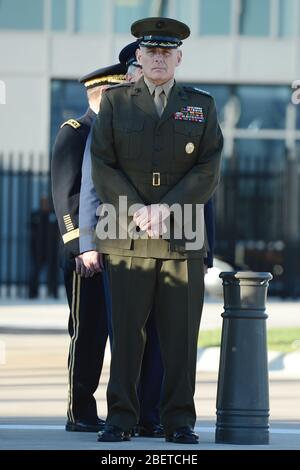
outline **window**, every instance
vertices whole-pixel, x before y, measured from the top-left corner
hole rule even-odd
[[[84,114],[84,113],[88,106],[88,104],[84,87],[76,81],[70,80],[52,80],[51,85],[51,119],[50,142],[52,148],[56,135],[62,123],[71,118],[75,119]]]
[[[241,0],[240,30],[241,34],[245,35],[266,36],[270,35],[270,0]]]
[[[130,28],[132,23],[137,20],[149,16],[157,16],[152,7],[153,1],[149,0],[115,0],[115,4],[114,19],[115,23],[114,30],[119,33],[130,33]]]
[[[224,110],[225,106],[229,99],[231,95],[231,91],[229,86],[222,85],[202,84],[189,83],[186,85],[195,87],[201,89],[210,93],[214,97],[216,105],[218,117],[221,124],[224,120]]]
[[[200,34],[207,35],[226,35],[230,34],[231,26],[231,0],[201,0],[200,9]]]
[[[32,30],[43,30],[43,22],[44,4],[43,0],[0,0],[0,29]]]
[[[295,33],[294,28],[295,23],[294,20],[294,4],[295,6],[294,0],[279,0],[279,36],[284,37],[292,36]]]
[[[75,7],[75,31],[78,32],[94,33],[104,31],[105,19],[106,15],[104,10],[105,6],[103,1],[95,0],[76,0]]]
[[[192,4],[187,6],[187,2],[185,1],[179,0],[175,0],[175,14],[174,18],[185,23],[190,27],[193,23],[193,18],[194,8]],[[165,16],[169,16],[173,17],[166,12]],[[188,2],[191,3],[193,2]]]
[[[52,8],[51,23],[51,27],[53,31],[64,31],[66,28],[66,0],[52,0]]]
[[[290,97],[291,93],[289,87],[279,86],[237,86],[237,95],[241,104],[240,117],[238,127],[252,129],[284,129],[286,126],[286,108],[291,99]]]
[[[241,172],[250,173],[250,174],[258,172],[271,171],[277,172],[278,171],[282,171],[285,167],[286,152],[285,145],[285,141],[277,139],[276,140],[268,139],[258,139],[237,139],[235,142],[235,151],[238,161],[238,167]],[[261,183],[263,186],[263,181]]]
[[[300,102],[298,105],[294,105],[297,107],[296,116],[296,127],[298,131],[300,128]]]

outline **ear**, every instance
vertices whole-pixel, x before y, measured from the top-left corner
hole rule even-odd
[[[182,51],[180,50],[175,51],[177,52],[176,61],[176,67],[180,65],[182,61]]]
[[[139,47],[136,51],[136,57],[139,64],[141,65],[141,54],[142,56],[141,51],[141,50]]]

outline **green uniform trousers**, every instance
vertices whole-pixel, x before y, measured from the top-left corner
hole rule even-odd
[[[106,255],[106,268],[109,272],[111,286],[113,342],[110,378],[107,391],[108,411],[107,424],[115,425],[124,430],[129,430],[139,422],[139,406],[137,389],[146,337],[145,326],[150,311],[154,309],[165,373],[160,406],[161,420],[167,434],[171,433],[176,429],[183,426],[194,427],[196,419],[194,400],[198,334],[202,310],[204,288],[203,259],[172,260]]]

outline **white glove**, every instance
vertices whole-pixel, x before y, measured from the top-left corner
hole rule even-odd
[[[140,209],[134,214],[133,219],[136,225],[140,227],[141,230],[146,231],[151,229],[156,231],[158,227],[163,228],[162,223],[168,218],[170,214],[170,210],[167,205],[159,204],[151,204],[153,205],[145,206]]]
[[[166,233],[167,233],[167,227],[164,221],[163,220],[160,224],[152,225],[151,223],[151,226],[147,231],[148,236],[151,238],[160,238],[158,237]]]

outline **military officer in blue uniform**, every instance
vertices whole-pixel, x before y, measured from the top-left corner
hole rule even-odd
[[[83,117],[71,119],[62,124],[57,136],[54,146],[51,166],[52,174],[52,191],[54,206],[64,247],[62,261],[65,285],[70,312],[68,328],[71,339],[68,360],[68,379],[69,385],[66,430],[80,432],[96,432],[103,427],[105,421],[98,419],[96,401],[93,395],[98,386],[103,363],[104,355],[108,334],[107,316],[101,267],[102,263],[101,254],[95,252],[89,255],[89,262],[93,261],[97,272],[90,278],[91,274],[84,264],[84,256],[80,255],[79,240],[79,200],[82,162],[87,138],[96,115],[95,110],[99,104],[102,88],[109,84],[118,83],[124,78],[125,69],[120,63],[95,72],[85,79],[89,107]]]
[[[223,144],[222,134],[217,120],[214,100],[209,94],[191,87],[182,87],[174,82],[174,71],[181,61],[180,43],[189,35],[189,28],[181,22],[165,18],[148,18],[132,24],[132,34],[139,38],[138,61],[142,66],[144,75],[136,84],[125,84],[108,89],[102,99],[100,113],[94,125],[91,147],[93,180],[99,198],[108,208],[113,207],[117,223],[117,236],[104,233],[102,218],[96,228],[98,250],[105,254],[105,264],[108,270],[112,297],[113,346],[110,379],[107,392],[108,414],[105,429],[98,434],[98,441],[125,441],[130,439],[130,430],[139,420],[139,409],[137,390],[145,344],[145,328],[150,312],[154,310],[164,367],[164,376],[160,409],[167,442],[196,444],[199,436],[193,431],[196,418],[193,396],[194,392],[198,333],[203,301],[204,250],[204,234],[203,205],[211,198],[219,180],[221,151]],[[196,244],[191,248],[189,232],[177,237],[177,228],[187,228],[177,214],[172,214],[170,207],[176,204],[183,213],[187,204],[192,210],[188,225],[196,225]],[[119,197],[125,198],[132,212],[123,209]],[[168,234],[167,224],[172,227]],[[141,231],[142,237],[136,236]]]

